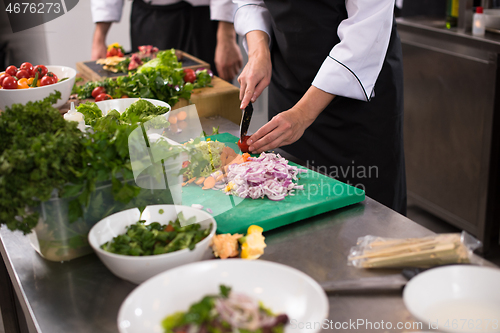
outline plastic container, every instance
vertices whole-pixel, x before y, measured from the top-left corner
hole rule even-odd
[[[480,5],[479,7],[476,7],[476,12],[473,16],[472,33],[472,35],[477,36],[484,36],[485,34],[486,18],[484,14],[483,13],[483,9]]]
[[[32,246],[44,258],[51,261],[67,261],[93,252],[87,240],[89,231],[97,222],[110,215],[120,211],[136,207],[143,207],[148,205],[165,204],[179,204],[182,197],[181,191],[182,175],[173,177],[174,170],[179,170],[181,166],[170,164],[165,166],[172,175],[169,179],[167,189],[150,189],[144,188],[147,183],[156,184],[156,180],[149,177],[141,177],[134,183],[142,187],[139,195],[126,205],[114,199],[111,190],[111,181],[101,182],[91,196],[89,207],[84,209],[84,216],[73,223],[69,223],[68,210],[69,202],[74,198],[59,198],[55,190],[50,200],[43,202],[37,207],[31,208],[40,214],[39,222],[29,237]]]

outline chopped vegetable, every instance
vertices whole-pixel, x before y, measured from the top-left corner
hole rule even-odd
[[[258,259],[264,252],[264,248],[267,246],[264,241],[265,237],[262,234],[263,230],[260,226],[252,225],[247,229],[247,234],[244,238],[240,238],[240,243],[242,243],[241,258],[246,259],[251,259],[249,260]]]
[[[233,234],[235,235],[227,234],[221,234],[219,235],[215,235],[212,239],[211,245],[215,256],[224,259],[231,257],[235,257],[239,254],[239,250],[238,239],[244,236],[241,234]]]
[[[287,160],[280,156],[273,153],[263,153],[257,158],[245,156],[242,160],[246,158],[246,163],[228,165],[228,184],[225,190],[228,194],[232,194],[242,198],[250,198],[255,199],[262,198],[266,196],[271,200],[282,200],[296,189],[303,189],[303,186],[298,186],[293,182],[298,180],[297,176],[299,172],[307,172],[294,166],[289,165]]]
[[[166,225],[155,222],[146,225],[144,221],[140,221],[127,227],[125,234],[114,237],[112,241],[104,243],[101,247],[102,249],[109,252],[123,255],[138,256],[157,255],[176,251],[188,248],[193,251],[196,244],[205,238],[210,234],[212,227],[211,223],[208,229],[201,229],[201,224],[186,221],[181,212],[175,222],[170,222]],[[188,224],[183,227],[181,225],[185,223]]]

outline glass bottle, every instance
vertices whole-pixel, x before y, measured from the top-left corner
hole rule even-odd
[[[447,0],[446,21],[446,29],[450,29],[457,26],[458,22],[459,8],[459,0]]]

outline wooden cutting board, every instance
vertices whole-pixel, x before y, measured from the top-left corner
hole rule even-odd
[[[91,81],[98,81],[102,80],[106,78],[113,78],[126,75],[128,74],[123,73],[114,73],[110,71],[104,70],[102,65],[97,64],[96,61],[87,61],[83,62],[77,62],[76,67],[77,71],[81,74],[84,79]],[[182,68],[190,68],[194,70],[201,68],[210,68],[210,64],[193,56],[180,50],[175,52],[181,53],[181,59],[178,61],[182,62]]]
[[[273,229],[333,210],[358,203],[365,199],[365,193],[361,190],[293,163],[288,163],[309,171],[299,174],[298,185],[304,185],[305,191],[296,191],[296,196],[287,196],[283,201],[272,201],[266,198],[262,199],[244,199],[227,195],[223,191],[213,190],[203,190],[198,185],[190,184],[182,188],[182,204],[189,206],[193,204],[201,204],[205,209],[210,208],[217,223],[217,233],[246,233],[247,228],[253,224],[261,226],[265,231]],[[239,152],[237,144],[238,138],[228,133],[224,133],[210,137],[213,141],[217,140]]]

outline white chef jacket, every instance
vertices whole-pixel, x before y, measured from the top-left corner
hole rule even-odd
[[[387,51],[393,23],[394,0],[346,0],[346,6],[348,17],[340,23],[337,32],[341,42],[334,46],[320,68],[313,81],[312,85],[326,92],[337,95],[365,101],[374,96],[374,86],[383,64]],[[270,35],[272,30],[271,25],[272,18],[263,1],[259,0],[233,0],[238,6],[234,19],[235,29],[239,35],[244,36],[249,32],[255,30],[261,30]],[[243,43],[246,49],[246,39]]]
[[[91,0],[91,10],[93,22],[119,22],[121,19],[124,0]],[[230,22],[233,22],[234,12],[235,14],[236,6],[231,0],[184,0],[194,6],[202,6],[210,5],[210,10],[211,20]],[[180,2],[180,0],[146,0],[145,2],[149,3],[152,5],[168,5]]]

